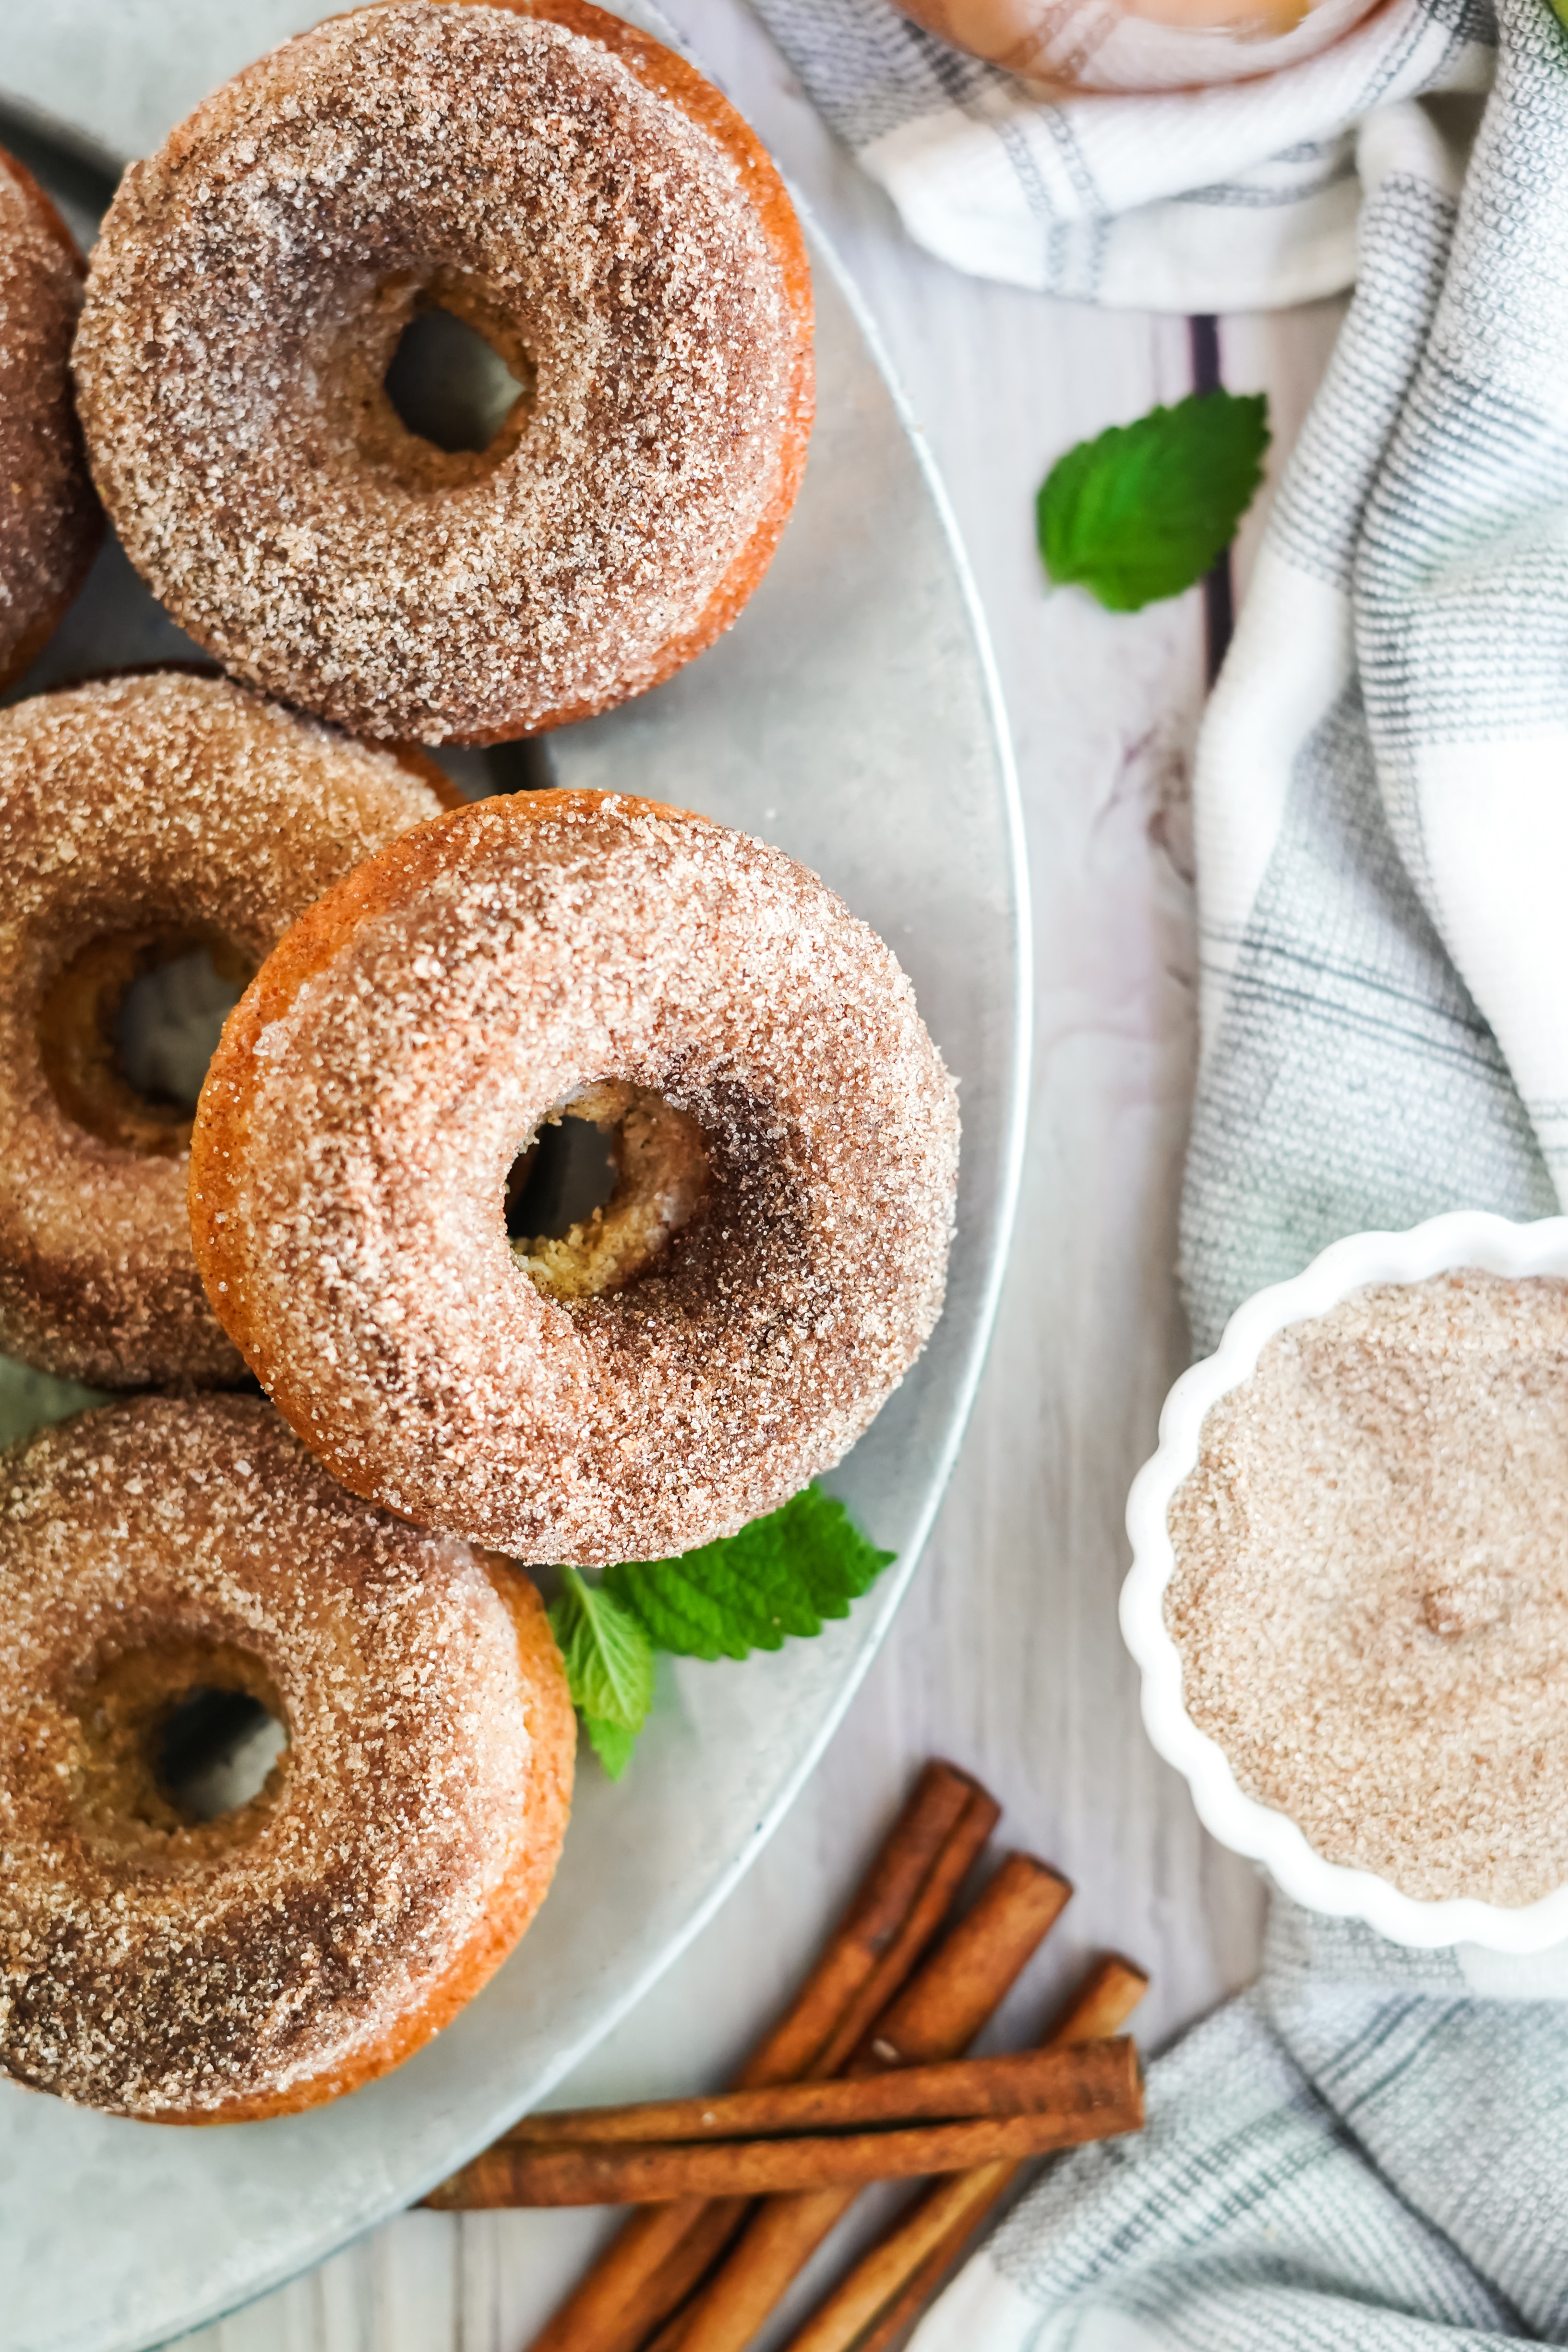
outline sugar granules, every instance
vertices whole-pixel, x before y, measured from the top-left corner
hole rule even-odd
[[[1325,1317],[1285,1329],[1267,1346],[1251,1378],[1207,1415],[1197,1465],[1174,1497],[1168,1519],[1177,1563],[1166,1600],[1166,1622],[1183,1658],[1185,1702],[1194,1721],[1224,1749],[1245,1792],[1291,1816],[1325,1859],[1374,1871],[1420,1900],[1465,1895],[1525,1905],[1568,1880],[1568,1281],[1461,1272],[1355,1292]]]

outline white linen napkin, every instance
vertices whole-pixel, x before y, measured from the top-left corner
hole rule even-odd
[[[1232,649],[1205,721],[1197,779],[1204,1045],[1185,1203],[1185,1277],[1200,1349],[1249,1291],[1297,1271],[1333,1236],[1473,1205],[1522,1217],[1555,1213],[1568,1189],[1568,38],[1542,0],[1500,0],[1500,72],[1467,168],[1416,104],[1366,126],[1361,279],[1334,360],[1281,488]],[[1150,2068],[1148,2131],[1059,2161],[939,2301],[913,2340],[920,2352],[1474,2352],[1523,2336],[1568,2345],[1568,1946],[1527,1961],[1466,1948],[1415,1954],[1275,1898],[1262,1979]]]
[[[1286,306],[1341,289],[1354,278],[1358,194],[1354,126],[1369,114],[1422,91],[1479,92],[1490,82],[1495,35],[1488,0],[1389,0],[1326,50],[1257,79],[1204,89],[1128,96],[1092,93],[1050,104],[1013,76],[965,56],[917,28],[887,0],[754,0],[821,110],[890,195],[913,237],[957,269],[1110,306],[1198,312]]]

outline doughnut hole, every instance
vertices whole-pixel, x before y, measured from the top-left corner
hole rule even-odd
[[[257,1835],[275,1808],[287,1770],[287,1711],[264,1663],[233,1644],[178,1642],[115,1658],[71,1708],[79,1737],[74,1773],[74,1810],[87,1836],[131,1856],[153,1857],[171,1847],[221,1850]]]
[[[368,314],[340,337],[329,370],[351,412],[352,433],[362,456],[417,497],[483,480],[513,452],[534,410],[536,372],[518,331],[495,289],[475,279],[439,272],[423,280],[413,273],[400,273],[376,288]]]
[[[549,1113],[515,1163],[507,1182],[507,1227],[519,1265],[542,1293],[562,1301],[592,1297],[624,1289],[651,1269],[698,1210],[712,1181],[709,1156],[701,1130],[690,1117],[652,1091],[621,1082],[603,1082],[583,1089]],[[556,1130],[585,1127],[592,1136],[557,1142]],[[532,1209],[555,1230],[530,1231]]]
[[[110,1146],[146,1158],[178,1158],[187,1150],[197,1097],[224,1022],[254,975],[255,963],[227,940],[200,929],[150,927],[94,939],[63,967],[44,992],[37,1017],[37,1037],[43,1070],[59,1108],[75,1124]]]

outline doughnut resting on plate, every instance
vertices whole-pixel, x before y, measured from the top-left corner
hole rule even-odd
[[[812,406],[811,291],[798,222],[768,155],[720,93],[671,50],[583,0],[478,6],[402,0],[327,20],[242,71],[125,175],[95,253],[75,366],[96,481],[133,563],[183,627],[235,672],[268,692],[371,736],[488,742],[560,725],[656,685],[729,626],[766,569],[800,486]],[[500,403],[454,432],[410,404],[407,372],[433,315],[446,337],[476,336]]]
[[[528,1560],[591,1564],[680,1553],[773,1509],[849,1449],[916,1359],[940,1312],[953,1220],[959,1132],[955,1091],[894,955],[817,877],[776,848],[667,806],[595,793],[551,792],[486,801],[421,827],[330,890],[269,957],[230,1021],[204,1086],[192,1147],[191,1226],[209,1298],[253,1370],[304,1440],[355,1493]],[[507,1234],[507,1179],[551,1123],[576,1118],[613,1137],[618,1178],[610,1199],[564,1234]]]
[[[222,1012],[296,918],[352,866],[455,797],[427,761],[430,783],[385,750],[370,750],[217,678],[161,671],[126,674],[35,698],[0,713],[0,1350],[50,1372],[114,1389],[169,1381],[234,1382],[244,1365],[206,1302],[191,1255],[184,1181],[191,1118],[204,1057]],[[166,1014],[131,1029],[139,1003],[153,1015],[167,997]]]
[[[89,478],[72,400],[68,359],[81,301],[85,265],[59,213],[22,165],[0,149],[0,689],[22,673],[47,642],[84,577],[102,531],[102,517]]]
[[[563,1667],[535,1589],[510,1566],[449,1536],[417,1531],[343,1493],[261,1399],[137,1399],[75,1417],[0,1458],[0,2073],[74,2102],[164,2124],[236,2121],[290,2112],[337,2096],[399,2063],[444,2024],[507,1957],[544,1898],[560,1848],[570,1796],[575,1732]],[[182,1774],[181,1727],[223,1699],[247,1705],[285,1742],[256,1792],[234,1804]]]

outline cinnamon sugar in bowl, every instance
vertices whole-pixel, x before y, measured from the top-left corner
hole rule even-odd
[[[1397,1941],[1534,1950],[1568,1936],[1568,1219],[1522,1226],[1465,1213],[1396,1235],[1362,1235],[1336,1244],[1295,1281],[1258,1295],[1235,1316],[1216,1355],[1176,1383],[1162,1419],[1160,1450],[1135,1483],[1128,1511],[1135,1560],[1122,1600],[1124,1631],[1144,1671],[1144,1713],[1155,1746],[1189,1778],[1202,1819],[1225,1843],[1264,1860],[1287,1892],[1318,1910],[1358,1915]]]

